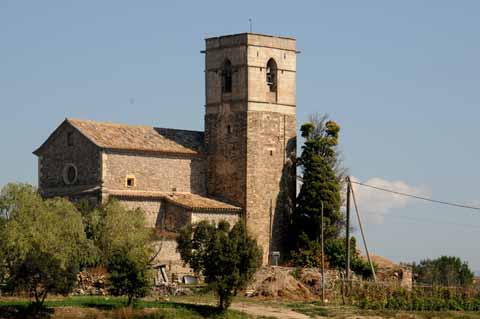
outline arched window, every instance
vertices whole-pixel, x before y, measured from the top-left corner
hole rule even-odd
[[[277,65],[274,59],[272,58],[267,62],[266,75],[266,80],[267,84],[269,87],[270,92],[276,92],[277,88]]]
[[[225,93],[231,93],[232,91],[232,67],[231,62],[227,59],[224,63],[223,67],[222,76],[223,76],[222,83],[222,92]]]

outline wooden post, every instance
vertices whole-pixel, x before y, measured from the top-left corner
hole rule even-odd
[[[349,290],[348,288],[350,284],[350,207],[351,187],[350,178],[348,177],[346,178],[347,184],[347,189],[346,210],[346,266],[345,268],[346,272],[347,292],[347,296]]]
[[[325,300],[325,274],[324,255],[324,205],[322,200],[321,205],[321,256],[322,278],[322,304],[324,304]]]

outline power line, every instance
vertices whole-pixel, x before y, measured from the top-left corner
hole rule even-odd
[[[390,214],[386,215],[379,213],[374,213],[371,215],[381,216],[387,218],[393,218],[416,222],[422,222],[432,224],[445,225],[463,227],[475,229],[480,229],[480,225],[471,224],[467,224],[457,223],[452,221],[446,220],[439,220],[435,219],[419,218],[402,215],[396,215]]]
[[[468,209],[480,211],[480,208],[472,206],[455,203],[444,201],[428,198],[415,195],[396,191],[376,186],[374,186],[359,182],[355,181],[351,181],[351,183],[374,189],[399,195],[403,196],[431,202],[455,207]]]

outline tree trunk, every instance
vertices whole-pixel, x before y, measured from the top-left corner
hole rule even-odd
[[[219,297],[219,308],[222,312],[224,309],[225,300],[223,294],[220,294]]]
[[[132,295],[128,295],[128,299],[127,306],[128,308],[131,304],[133,299],[133,296]]]
[[[43,295],[41,301],[41,302],[42,307],[47,296],[47,292],[46,289],[43,293]]]

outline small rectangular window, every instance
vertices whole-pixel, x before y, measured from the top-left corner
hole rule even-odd
[[[126,186],[130,188],[133,187],[135,187],[135,177],[127,177],[126,182]]]

